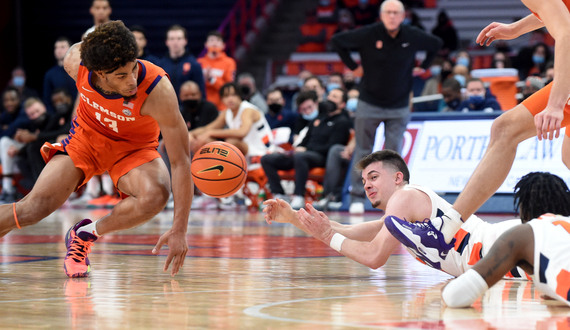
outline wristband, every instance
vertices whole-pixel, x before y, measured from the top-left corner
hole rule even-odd
[[[342,245],[346,237],[341,234],[337,233],[335,233],[332,238],[330,242],[330,247],[337,251],[337,252],[341,252]]]

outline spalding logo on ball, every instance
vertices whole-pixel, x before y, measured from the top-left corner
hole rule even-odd
[[[227,197],[235,193],[244,185],[247,175],[247,164],[244,156],[238,148],[231,144],[225,142],[218,141],[205,144],[193,157],[191,165],[191,173],[196,187],[203,193],[209,196],[218,198]]]

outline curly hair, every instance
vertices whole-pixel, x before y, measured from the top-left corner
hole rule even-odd
[[[137,46],[133,33],[120,21],[110,21],[99,26],[92,32],[86,36],[81,45],[81,60],[89,71],[102,71],[106,73],[110,73],[132,61],[136,60],[137,52]]]
[[[396,171],[402,172],[403,176],[403,181],[409,182],[410,178],[410,174],[407,165],[404,160],[397,152],[387,149],[383,150],[380,150],[365,156],[358,161],[355,166],[356,169],[361,171],[371,164],[377,162],[381,162],[385,165],[392,167]]]
[[[546,213],[553,213],[566,216],[570,215],[570,192],[568,187],[564,181],[559,177],[547,172],[531,172],[522,177],[515,186],[514,191],[514,201],[515,211],[519,211],[522,222],[525,223]]]

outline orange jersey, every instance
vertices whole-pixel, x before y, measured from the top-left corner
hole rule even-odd
[[[206,99],[216,105],[219,110],[225,110],[226,108],[221,101],[219,94],[219,89],[226,83],[234,81],[236,68],[236,63],[234,59],[226,55],[225,52],[221,52],[219,56],[215,58],[212,58],[207,55],[197,59],[203,69],[206,91]]]
[[[138,60],[139,67],[136,97],[128,101],[118,94],[106,95],[98,92],[92,84],[92,73],[84,66],[80,64],[76,84],[79,94],[80,100],[77,112],[77,124],[86,129],[91,129],[103,135],[113,139],[145,144],[158,144],[159,128],[157,123],[152,117],[140,115],[140,110],[146,99],[155,86],[166,73],[163,69],[147,61]]]

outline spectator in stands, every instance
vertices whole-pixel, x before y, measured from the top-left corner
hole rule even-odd
[[[437,18],[437,22],[436,26],[432,29],[431,33],[436,36],[440,37],[443,41],[443,45],[441,49],[439,54],[443,57],[449,56],[449,54],[458,49],[459,41],[457,31],[451,20],[448,15],[445,9],[441,9],[438,14]]]
[[[9,83],[9,86],[14,87],[18,91],[22,105],[29,97],[39,97],[38,92],[34,89],[26,85],[26,74],[25,70],[21,67],[17,67],[12,70],[12,77]]]
[[[295,209],[303,208],[305,201],[305,187],[310,168],[323,167],[326,165],[326,159],[328,150],[335,144],[342,144],[346,145],[349,139],[351,123],[346,116],[342,114],[343,109],[338,107],[334,102],[327,100],[319,104],[319,110],[312,110],[324,113],[310,122],[307,134],[299,145],[295,147],[294,152],[285,154],[278,152],[266,155],[261,158],[261,164],[268,179],[271,192],[278,198],[282,198],[285,194],[280,182],[278,170],[286,170],[295,169],[295,184],[294,195],[291,201],[291,207]]]
[[[248,162],[248,171],[259,167],[259,158],[273,149],[271,128],[267,122],[263,113],[253,104],[245,100],[238,85],[235,83],[227,83],[220,88],[220,95],[222,100],[226,106],[226,110],[222,111],[214,121],[205,126],[197,128],[191,132],[190,145],[192,151],[196,151],[205,144],[217,140],[223,140],[234,145],[239,148],[246,157]]]
[[[441,90],[442,78],[442,67],[444,59],[438,55],[433,61],[429,69],[430,76],[431,77],[427,79],[422,92],[421,95],[430,95],[439,94]]]
[[[269,125],[272,129],[280,127],[287,127],[291,129],[291,133],[293,131],[297,118],[297,114],[293,112],[289,109],[285,108],[285,100],[282,93],[279,89],[273,89],[268,91],[266,99],[268,107],[268,111],[265,115],[267,121]],[[293,134],[290,134],[292,139]]]
[[[488,95],[486,89],[482,80],[478,78],[470,78],[466,84],[466,99],[459,106],[458,110],[463,112],[474,111],[478,111],[491,112],[497,110],[502,110],[499,104],[495,98]]]
[[[352,121],[354,121],[355,112],[357,108],[358,104],[358,99],[360,94],[357,88],[353,88],[347,91],[347,96],[346,109]]]
[[[180,25],[174,24],[168,30],[166,36],[166,45],[168,49],[168,53],[160,59],[159,64],[169,75],[170,79],[175,91],[179,91],[183,82],[191,80],[197,83],[203,96],[206,95],[202,68],[193,55],[188,52],[186,48],[188,42],[186,29]]]
[[[547,32],[543,29],[538,29],[530,32],[530,39],[527,45],[520,48],[517,54],[513,59],[513,67],[519,70],[519,79],[524,80],[529,75],[529,71],[535,66],[535,62],[533,60],[536,50],[539,45],[546,48],[544,54],[544,64],[548,63],[552,59],[550,55],[550,49],[545,41],[548,39],[546,38]],[[539,57],[534,59],[540,61]],[[536,54],[540,57],[541,54]]]
[[[326,88],[322,81],[319,77],[313,75],[304,80],[303,90],[312,90],[316,92],[318,97],[318,101],[320,102],[324,100],[326,95]]]
[[[544,79],[536,76],[529,76],[525,81],[524,86],[523,86],[521,91],[522,97],[523,98],[518,101],[521,102],[545,86]]]
[[[225,44],[222,35],[219,31],[212,31],[208,33],[204,46],[207,50],[207,54],[197,60],[201,64],[206,86],[206,98],[217,106],[218,110],[223,111],[225,107],[220,98],[219,89],[226,83],[234,81],[236,72],[236,63],[234,59],[226,55],[225,51]]]
[[[467,67],[470,72],[472,68],[472,63],[471,56],[468,51],[464,50],[460,50],[454,55],[455,61],[455,65],[461,65]]]
[[[371,152],[376,129],[382,121],[385,126],[385,148],[400,151],[402,147],[403,137],[410,115],[410,93],[412,89],[413,72],[416,64],[416,52],[423,51],[427,54],[420,67],[427,70],[443,42],[439,38],[414,27],[402,25],[404,18],[404,6],[399,0],[387,0],[382,3],[380,11],[380,22],[335,35],[331,42],[346,66],[354,71],[360,67],[351,56],[351,50],[359,51],[363,75],[360,85],[360,95],[354,123],[355,129],[356,145],[354,156],[358,159]],[[364,212],[364,191],[360,176],[353,172],[351,183],[352,187],[351,195],[353,203],[352,210],[359,213]]]
[[[500,68],[498,69],[507,68],[511,68],[512,64],[510,58],[505,52],[501,51],[496,51],[493,55],[492,68]]]
[[[338,11],[337,0],[319,0],[318,4],[316,8],[316,15],[315,13],[316,18],[319,23],[330,24],[336,24],[338,20]]]
[[[345,69],[343,73],[343,82],[346,89],[346,90],[357,89],[359,84],[359,77],[357,77],[353,71],[349,69]]]
[[[96,27],[104,23],[109,22],[112,11],[111,5],[109,0],[93,0],[89,11],[93,18],[94,25],[83,33],[82,39],[90,33],[94,31]]]
[[[526,70],[526,76],[537,75],[535,76],[540,76],[544,75],[546,68],[546,63],[550,62],[552,58],[550,49],[545,43],[540,43],[534,46],[532,57],[532,63],[527,63],[529,64],[521,69]]]
[[[141,59],[146,60],[155,64],[159,63],[159,58],[154,55],[149,53],[146,48],[147,44],[146,31],[142,26],[138,25],[134,25],[130,27],[130,28],[135,38],[137,45],[138,50],[137,54],[137,58]]]
[[[311,90],[302,90],[298,95],[298,96],[295,100],[297,107],[299,116],[297,118],[293,131],[293,146],[298,146],[306,135],[310,124],[313,120],[317,118],[319,114],[318,103],[318,97],[315,91]]]
[[[21,98],[18,90],[14,87],[9,86],[3,91],[2,96],[2,101],[3,109],[0,115],[0,136],[4,136],[12,123],[20,116],[22,105]]]
[[[471,76],[470,75],[470,71],[468,67],[462,64],[457,64],[453,67],[452,71],[452,75],[454,79],[456,79],[461,85],[463,89],[464,87],[465,89],[467,80],[469,80]]]
[[[371,24],[376,22],[378,18],[378,10],[380,1],[376,0],[359,0],[358,5],[350,9],[354,18],[356,27],[359,27]]]
[[[72,95],[72,99],[75,100],[77,93],[75,82],[67,73],[63,67],[63,59],[71,45],[70,40],[65,37],[60,37],[55,41],[54,48],[54,56],[57,63],[47,71],[44,76],[43,89],[43,101],[49,113],[55,113],[54,105],[52,102],[52,95],[55,90],[62,88],[67,90]]]
[[[26,166],[29,167],[31,184],[35,183],[46,163],[41,156],[40,149],[45,142],[56,143],[64,139],[68,134],[71,127],[71,119],[74,101],[71,94],[65,88],[60,88],[53,91],[51,101],[55,108],[54,113],[47,113],[46,117],[34,121],[34,127],[21,129],[17,130],[14,139],[18,142],[25,144],[23,151],[20,154],[21,161],[18,166],[22,169],[21,163],[25,162]],[[36,102],[35,106],[41,109],[42,105]]]
[[[20,121],[15,121],[9,134],[4,135],[0,140],[0,161],[2,169],[2,192],[0,195],[0,202],[2,204],[15,202],[17,198],[16,194],[16,190],[13,184],[13,176],[18,170],[16,166],[17,162],[16,157],[21,149],[25,146],[25,143],[16,140],[16,136],[21,129],[26,129],[29,131],[36,131],[44,128],[47,122],[48,114],[45,106],[38,97],[30,97],[24,103],[24,108],[26,120]],[[18,125],[14,125],[16,122]]]
[[[442,88],[441,93],[443,97],[444,104],[441,111],[446,112],[457,111],[463,99],[461,84],[453,77],[448,77],[442,84]]]
[[[405,9],[405,18],[403,22],[403,24],[413,26],[425,31],[425,27],[421,24],[421,19],[414,10],[406,6]]]
[[[189,131],[190,132],[200,127],[203,127],[212,122],[218,117],[219,113],[218,108],[211,102],[203,98],[199,86],[193,81],[187,81],[183,83],[179,92],[181,105],[180,110]]]
[[[251,73],[245,72],[239,74],[237,78],[237,83],[240,89],[240,93],[243,97],[243,99],[251,103],[257,107],[261,111],[265,114],[268,111],[267,106],[265,99],[261,93],[257,88],[255,79]]]
[[[334,33],[338,33],[351,30],[355,28],[354,18],[351,12],[347,9],[340,9],[338,13],[338,18],[337,27]]]
[[[338,72],[333,72],[327,77],[327,81],[326,86],[327,93],[334,89],[339,88],[343,90],[345,90],[345,88],[342,74]]]

